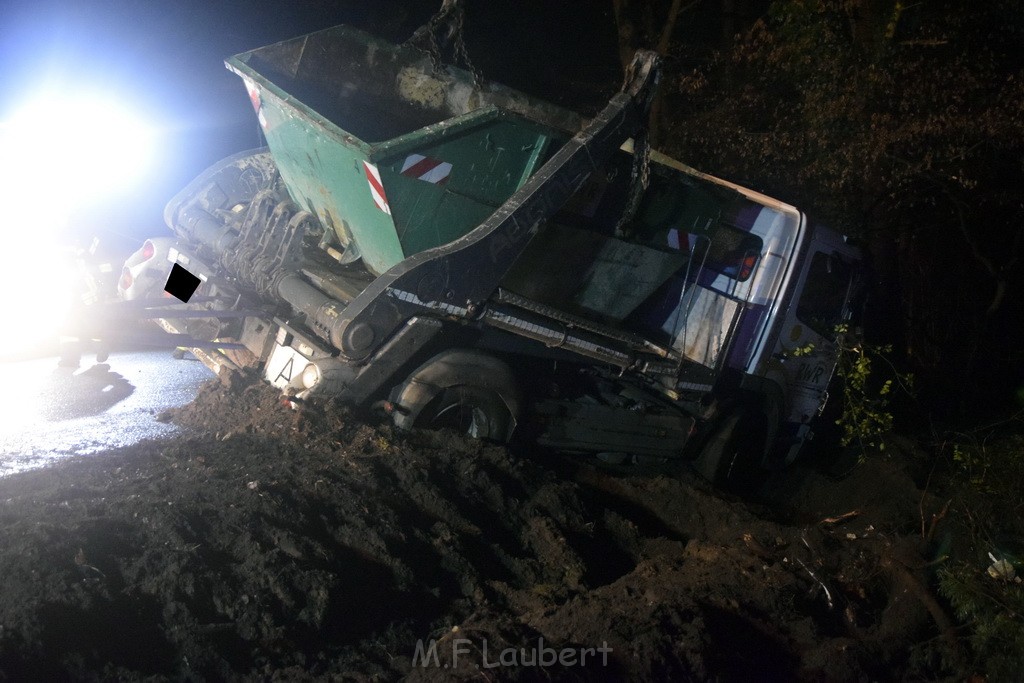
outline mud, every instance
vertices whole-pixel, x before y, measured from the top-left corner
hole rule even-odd
[[[938,502],[921,493],[899,461],[875,460],[840,482],[817,472],[788,473],[770,482],[762,503],[747,503],[714,491],[686,471],[613,472],[573,460],[474,442],[443,433],[404,434],[333,404],[285,406],[276,391],[239,380],[232,385],[210,383],[192,405],[158,416],[193,429],[188,435],[78,459],[0,480],[0,676],[9,679],[260,680],[561,680],[863,680],[955,677],[958,654],[942,609],[932,597],[919,516],[935,511]]]

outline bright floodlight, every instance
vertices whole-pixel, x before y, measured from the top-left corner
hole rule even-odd
[[[152,163],[154,135],[147,122],[117,100],[90,93],[60,91],[38,94],[0,123],[0,235],[5,247],[0,252],[0,307],[8,323],[0,337],[0,355],[28,349],[45,340],[53,339],[67,316],[68,302],[77,296],[75,276],[65,257],[69,249],[65,228],[74,229],[73,217],[103,202],[115,201],[119,195],[141,181]],[[92,235],[80,233],[72,242],[85,243]]]
[[[149,126],[120,102],[92,94],[39,94],[0,125],[4,162],[2,173],[5,183],[15,183],[22,201],[33,199],[52,209],[55,201],[59,208],[68,209],[108,197],[124,189],[140,177],[150,164],[153,135]]]

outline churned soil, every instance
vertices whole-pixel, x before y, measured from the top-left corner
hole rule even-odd
[[[554,455],[480,443],[443,433],[400,434],[369,415],[358,415],[332,403],[285,405],[271,388],[240,378],[226,384],[211,382],[192,404],[160,416],[188,428],[184,434],[0,479],[0,679],[295,680],[564,680],[867,680],[955,676],[958,654],[944,610],[929,590],[929,547],[920,524],[939,508],[895,460],[874,459],[841,481],[812,470],[786,473],[769,482],[761,503],[746,502],[717,492],[685,470],[609,470]]]

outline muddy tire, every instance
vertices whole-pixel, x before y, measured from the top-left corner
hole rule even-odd
[[[767,419],[760,410],[745,407],[738,409],[723,420],[692,464],[695,470],[706,479],[722,489],[741,494],[751,493],[762,482],[765,473],[761,466],[767,437]]]
[[[448,429],[469,437],[502,442],[507,440],[512,417],[505,403],[497,393],[470,385],[460,385],[445,389],[425,407],[416,420],[414,427],[437,430]]]

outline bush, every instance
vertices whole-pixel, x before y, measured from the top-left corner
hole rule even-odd
[[[840,445],[845,447],[855,442],[863,451],[869,448],[885,449],[884,437],[893,430],[894,418],[890,405],[894,386],[909,394],[912,388],[913,376],[908,373],[900,373],[888,359],[893,350],[891,345],[876,345],[868,344],[858,336],[852,336],[845,324],[836,327],[839,352],[837,374],[841,381],[843,394],[843,410],[836,423],[841,429]],[[882,373],[877,370],[876,362],[885,365]]]
[[[962,435],[950,450],[952,511],[957,530],[948,549],[950,556],[938,574],[940,591],[950,602],[958,619],[966,626],[977,670],[985,672],[993,681],[1019,681],[1021,663],[1024,659],[1024,585],[1016,574],[1024,570],[1021,560],[1024,555],[1024,504],[1019,495],[1024,482],[1024,436],[1014,435],[985,439]]]

